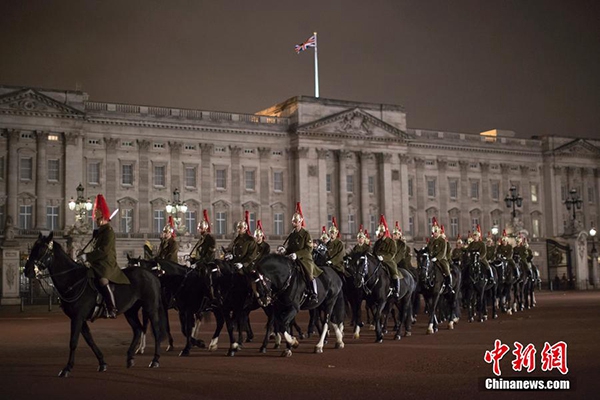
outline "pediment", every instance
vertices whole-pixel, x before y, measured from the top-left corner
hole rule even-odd
[[[18,91],[7,93],[0,97],[0,113],[20,114],[31,115],[42,115],[66,117],[83,117],[84,113],[81,111],[57,101],[33,89],[23,89]]]
[[[319,120],[304,124],[297,128],[297,134],[304,135],[339,136],[377,140],[384,140],[405,141],[409,138],[408,134],[358,108],[354,108],[332,115],[323,118]]]
[[[583,139],[577,139],[561,146],[555,149],[554,152],[555,155],[567,156],[586,157],[600,157],[600,149],[587,141]]]

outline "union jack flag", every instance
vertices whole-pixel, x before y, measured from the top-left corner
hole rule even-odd
[[[309,38],[303,43],[296,45],[295,48],[296,53],[298,54],[302,51],[306,50],[307,48],[311,47],[315,48],[317,44],[317,42],[316,35],[314,35]]]

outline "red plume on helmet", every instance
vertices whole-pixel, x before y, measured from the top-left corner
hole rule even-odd
[[[300,202],[297,202],[296,205],[296,211],[294,211],[302,217],[302,220],[301,227],[305,227],[305,223],[302,211]]]
[[[359,228],[359,232],[363,232],[364,230],[363,224],[360,224]]]
[[[253,235],[250,229],[250,225],[249,212],[247,209],[245,212],[244,222],[245,221],[247,229],[246,228],[246,232],[249,236],[253,237]]]
[[[389,238],[390,237],[391,237],[387,223],[387,222],[384,215],[382,213],[380,216],[380,225],[383,225],[385,228],[385,234],[384,236]]]
[[[328,234],[327,233],[327,231],[326,226],[322,226],[322,235]]]
[[[332,219],[332,226],[334,226],[337,231],[337,236],[335,237],[339,238],[341,235],[335,216],[333,216]]]
[[[264,232],[261,219],[257,221],[257,226],[255,231],[255,236],[257,236],[256,234],[259,233],[265,238]]]
[[[211,232],[209,216],[208,215],[208,211],[209,210],[205,209],[203,211],[203,217],[206,222],[208,226],[206,231],[209,233]]]
[[[171,230],[172,237],[176,237],[176,234],[174,221],[172,216],[169,216],[168,221],[168,225],[170,226]]]
[[[108,221],[110,217],[110,211],[108,207],[107,203],[103,195],[99,193],[96,197],[93,209],[93,214],[92,214],[94,218],[97,210],[101,212],[104,219]]]

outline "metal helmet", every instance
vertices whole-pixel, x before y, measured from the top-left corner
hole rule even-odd
[[[323,226],[320,238],[321,241],[327,241],[329,240],[329,236],[327,232],[326,226]]]
[[[208,212],[205,208],[203,211],[203,220],[198,223],[197,229],[200,230],[205,230],[208,232],[210,232],[210,223],[208,215]]]
[[[332,217],[332,224],[329,229],[329,232],[330,236],[337,237],[339,233],[339,228],[338,230],[337,223],[335,217]]]
[[[441,229],[439,225],[438,224],[436,217],[434,217],[436,216],[432,217],[432,233],[440,233],[441,231]]]
[[[401,238],[402,236],[402,231],[399,226],[399,221],[395,221],[395,225],[393,229],[392,234],[397,235],[395,234],[400,235]]]

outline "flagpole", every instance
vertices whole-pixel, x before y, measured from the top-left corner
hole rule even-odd
[[[318,57],[317,53],[318,45],[317,36],[317,32],[314,32],[315,40],[314,58],[315,68],[315,97],[318,98],[319,96],[319,86],[318,67]]]

